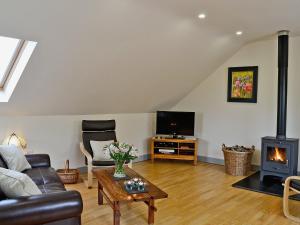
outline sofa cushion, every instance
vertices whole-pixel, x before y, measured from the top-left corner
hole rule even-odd
[[[27,169],[30,169],[31,167],[24,155],[24,154],[21,149],[16,146],[12,145],[0,145],[0,153],[7,166],[10,170],[18,171],[21,172]]]
[[[26,174],[12,170],[1,168],[0,169],[0,187],[3,192],[9,198],[14,198],[18,197],[25,196],[37,195],[42,194],[35,183]]]
[[[62,183],[56,172],[53,168],[49,167],[49,168],[42,167],[40,168],[34,168],[24,171],[24,173],[28,175],[38,186],[52,183]]]
[[[4,168],[7,169],[7,166],[1,155],[0,156],[0,168]],[[1,189],[0,187],[0,200],[6,199],[7,197],[6,196]]]
[[[0,168],[3,168],[7,169],[8,168],[6,164],[1,155],[0,156]],[[7,197],[3,192],[0,187],[0,200],[8,199],[7,198]]]

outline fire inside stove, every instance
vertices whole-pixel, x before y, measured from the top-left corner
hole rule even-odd
[[[287,158],[286,149],[284,148],[273,147],[269,147],[267,148],[268,152],[267,157],[268,155],[268,161],[272,161],[285,164],[287,163]]]

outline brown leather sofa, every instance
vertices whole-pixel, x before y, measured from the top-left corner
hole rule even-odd
[[[81,225],[81,215],[83,207],[82,199],[80,193],[76,191],[67,191],[56,172],[51,166],[49,156],[45,154],[35,154],[33,155],[25,155],[31,165],[32,169],[24,171],[37,185],[43,194],[29,197],[21,197],[14,199],[7,199],[3,192],[0,191],[0,225],[39,225],[43,224],[48,225]],[[7,167],[0,155],[0,167],[8,168]]]

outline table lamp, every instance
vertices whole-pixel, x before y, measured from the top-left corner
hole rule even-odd
[[[7,137],[3,143],[9,145],[14,145],[20,147],[24,150],[27,146],[27,144],[25,140],[23,139],[25,138],[20,137],[14,133],[11,134],[11,135]]]

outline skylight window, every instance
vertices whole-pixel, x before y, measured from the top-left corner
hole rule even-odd
[[[0,88],[3,88],[5,81],[9,73],[10,68],[11,68],[15,58],[18,53],[21,44],[21,40],[12,38],[2,37],[0,36],[0,83]]]
[[[0,102],[8,102],[22,74],[37,43],[35,42],[12,38],[0,36]]]

